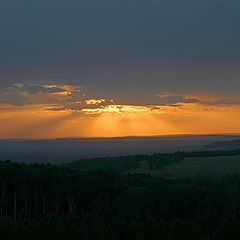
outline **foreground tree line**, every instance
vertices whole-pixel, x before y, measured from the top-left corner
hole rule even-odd
[[[198,240],[211,239],[216,240],[233,239],[240,239],[240,176],[236,174],[232,176],[226,176],[219,180],[207,179],[196,179],[168,180],[160,178],[154,178],[143,174],[125,175],[104,171],[88,171],[82,172],[61,167],[37,164],[29,165],[7,162],[0,162],[0,238],[5,240],[20,239],[52,240],[56,239],[63,240],[67,239],[106,240],[118,239],[141,240],[181,240]]]

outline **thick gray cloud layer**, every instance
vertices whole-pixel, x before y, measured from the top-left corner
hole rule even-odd
[[[73,84],[86,86],[92,94],[110,97],[114,96],[122,101],[131,102],[146,102],[151,101],[150,97],[161,92],[180,92],[203,91],[236,95],[240,86],[240,72],[239,68],[240,56],[240,33],[239,29],[240,15],[240,0],[181,0],[124,0],[120,1],[114,0],[67,0],[43,0],[39,1],[27,0],[1,0],[0,5],[0,27],[1,31],[0,48],[0,86],[6,86],[12,83],[20,82],[50,84]]]

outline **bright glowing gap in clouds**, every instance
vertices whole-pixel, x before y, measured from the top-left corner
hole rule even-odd
[[[149,107],[145,106],[141,106],[125,105],[110,105],[103,107],[99,108],[89,109],[82,109],[82,112],[87,113],[116,113],[133,112],[137,113],[140,112],[146,112],[150,111]]]
[[[106,100],[104,99],[88,99],[90,100],[85,100],[86,104],[89,105],[98,105],[102,103],[105,103]]]

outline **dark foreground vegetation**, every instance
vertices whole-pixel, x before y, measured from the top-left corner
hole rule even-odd
[[[88,171],[82,172],[61,167],[35,164],[29,165],[12,163],[7,161],[0,164],[0,239],[9,240],[15,239],[58,240],[80,239],[87,240],[122,240],[126,239],[133,240],[180,240],[208,240],[240,239],[240,175],[225,176],[221,180],[203,179],[168,180],[139,174],[131,175],[122,175],[113,172],[99,171]]]

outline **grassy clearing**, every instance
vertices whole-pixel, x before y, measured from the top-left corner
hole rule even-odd
[[[130,173],[144,173],[149,174],[153,176],[158,176],[168,178],[196,177],[197,175],[205,177],[220,177],[229,174],[240,173],[240,155],[235,156],[229,156],[207,157],[198,157],[186,158],[185,160],[175,164],[169,165],[164,166],[161,170],[150,169],[146,164],[141,164],[141,167],[138,169],[134,169],[127,171]]]

